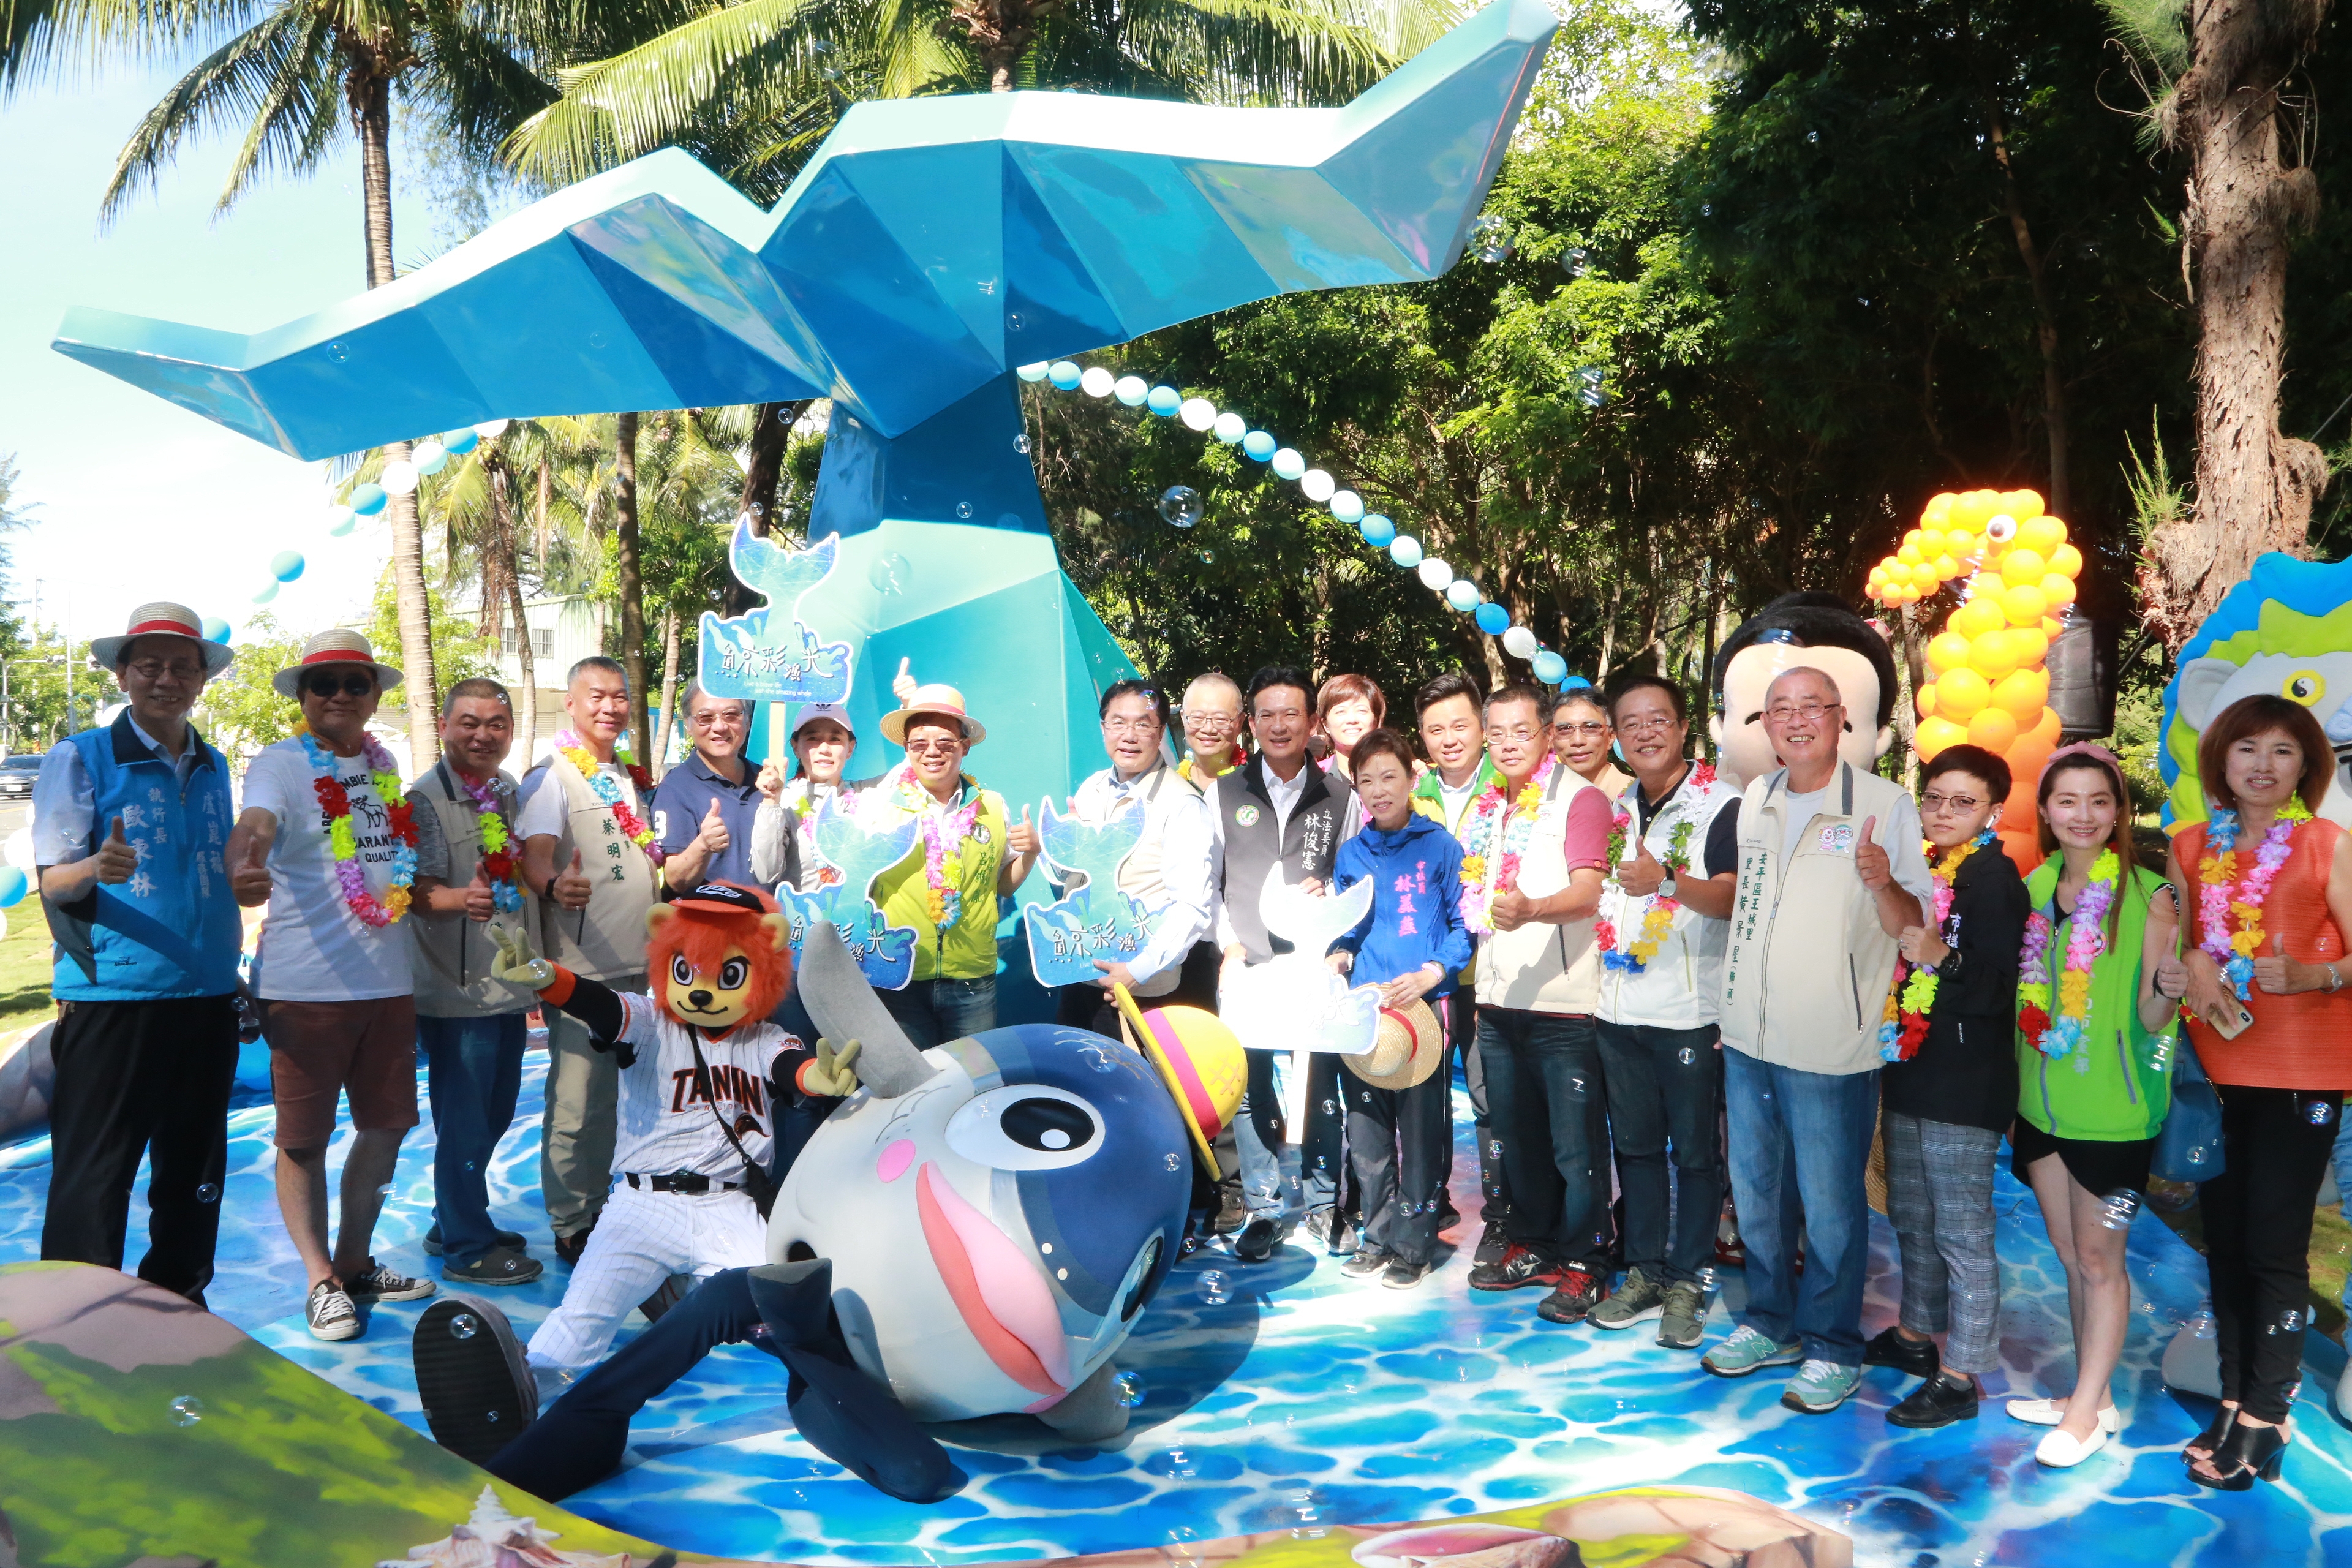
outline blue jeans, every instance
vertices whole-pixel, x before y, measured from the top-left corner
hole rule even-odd
[[[1610,1185],[1604,1164],[1609,1150],[1601,1063],[1592,1017],[1482,1006],[1477,1012],[1476,1042],[1483,1062],[1492,1126],[1501,1139],[1510,1204],[1506,1236],[1549,1261],[1570,1264],[1598,1275],[1604,1269],[1608,1247]]]
[[[2333,1149],[2332,1161],[2340,1199],[2347,1215],[2352,1215],[2352,1117],[2340,1117]],[[2348,1312],[2352,1312],[2352,1271],[2347,1271],[2342,1300]]]
[[[430,1110],[436,1135],[435,1161],[436,1216],[441,1231],[446,1268],[472,1265],[495,1245],[495,1229],[488,1215],[487,1173],[498,1142],[513,1120],[526,1041],[526,1015],[520,1012],[486,1017],[462,1018],[417,1017],[418,1034],[427,1059]]]
[[[1864,1181],[1879,1107],[1878,1071],[1830,1076],[1763,1062],[1727,1046],[1724,1049],[1730,1179],[1746,1254],[1747,1308],[1739,1321],[1780,1344],[1801,1337],[1805,1357],[1852,1368],[1862,1364],[1861,1311],[1868,1258],[1869,1231]],[[1807,1248],[1801,1288],[1793,1266],[1800,1232]]]
[[[996,979],[993,974],[978,979],[942,978],[911,982],[902,990],[878,993],[885,1006],[919,1051],[995,1027]]]

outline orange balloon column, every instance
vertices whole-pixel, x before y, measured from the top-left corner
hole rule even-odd
[[[1923,761],[1958,742],[1974,743],[2005,759],[2016,781],[2000,835],[2005,848],[2026,871],[2042,862],[2031,799],[2042,768],[2059,741],[2059,717],[2048,705],[2047,651],[2074,598],[2083,560],[2062,521],[2044,512],[2042,498],[2034,491],[1979,490],[1934,496],[1895,552],[1872,568],[1868,596],[1891,608],[1917,603],[1954,579],[1963,579],[1963,601],[1925,648],[1930,679],[1918,689],[1916,742]]]

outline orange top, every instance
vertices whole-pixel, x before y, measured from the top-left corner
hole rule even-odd
[[[2201,1063],[2216,1084],[2319,1091],[2352,1089],[2352,963],[2347,963],[2347,943],[2327,909],[2326,895],[2336,848],[2345,829],[2336,823],[2315,817],[2294,830],[2289,858],[2263,899],[2261,919],[2265,953],[2273,936],[2284,936],[2287,956],[2305,963],[2336,963],[2348,984],[2342,991],[2317,990],[2276,996],[2253,986],[2245,1005],[2256,1022],[2234,1040],[2223,1039],[2200,1018],[2186,1025]],[[2174,842],[2183,875],[2184,949],[2202,941],[2198,866],[2206,850],[2207,826],[2202,822],[2179,832]],[[2257,842],[2242,835],[2239,849],[2242,874]]]

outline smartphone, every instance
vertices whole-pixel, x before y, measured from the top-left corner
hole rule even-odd
[[[2226,997],[2214,1006],[2208,1009],[2205,1015],[2205,1021],[2224,1039],[2234,1039],[2254,1023],[2253,1016],[2241,1002]]]

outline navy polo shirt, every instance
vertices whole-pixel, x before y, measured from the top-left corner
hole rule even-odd
[[[755,817],[761,796],[756,786],[757,766],[746,764],[741,784],[731,783],[709,766],[698,752],[692,752],[667,773],[654,792],[655,828],[659,847],[667,855],[676,855],[695,838],[711,802],[716,799],[730,835],[729,847],[702,870],[702,879],[754,885],[751,865],[751,846]]]

